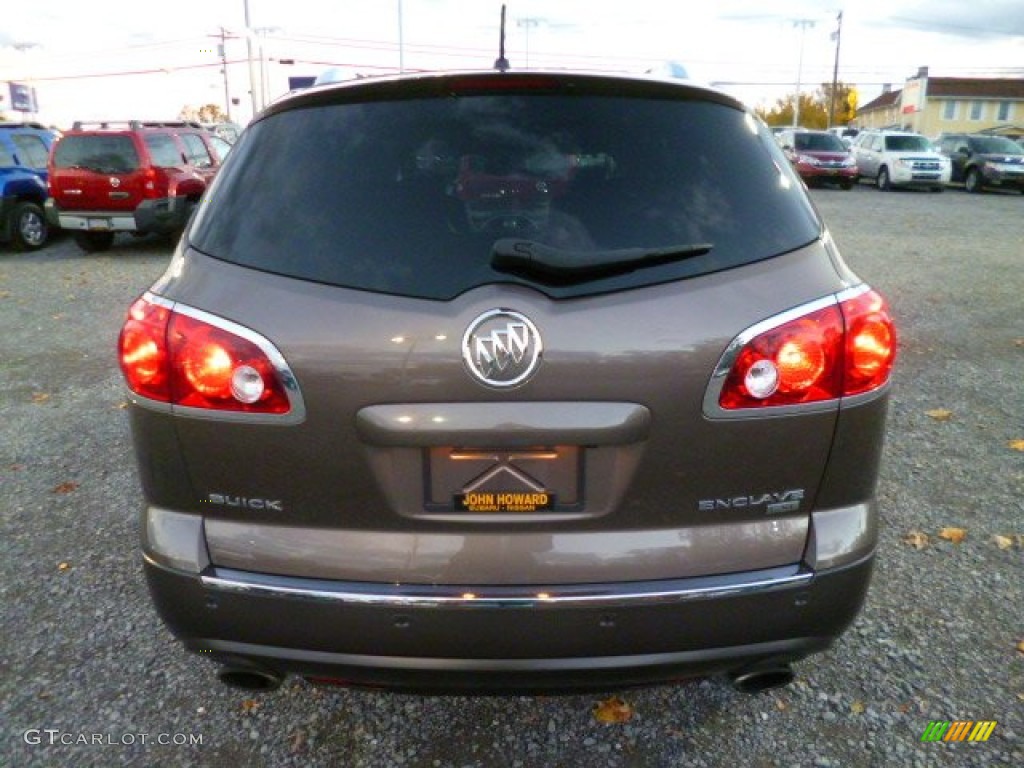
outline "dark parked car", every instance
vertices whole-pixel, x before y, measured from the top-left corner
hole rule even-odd
[[[211,143],[212,135],[195,123],[130,121],[126,123],[109,122],[90,124],[78,123],[56,143],[50,158],[50,188],[52,196],[47,203],[47,215],[52,225],[71,231],[80,247],[87,251],[101,251],[111,248],[116,232],[176,234],[181,232],[220,166],[220,156]]]
[[[963,183],[967,192],[980,192],[984,188],[995,188],[1016,190],[1024,194],[1024,149],[1008,138],[1000,136],[972,134],[944,134],[939,137],[938,144],[939,151],[950,158],[952,166],[951,181]]]
[[[47,196],[47,158],[55,136],[54,132],[37,123],[0,123],[0,242],[9,242],[14,249],[22,251],[36,250],[44,246],[49,236],[49,229],[43,209]]]
[[[859,177],[856,162],[847,145],[834,133],[826,131],[800,130],[786,130],[777,135],[776,139],[802,179],[810,186],[825,182],[838,184],[844,190],[852,189]]]
[[[847,267],[769,130],[739,100],[677,81],[564,73],[481,72],[357,80],[305,90],[275,103],[246,128],[178,246],[169,270],[132,305],[118,342],[145,502],[141,522],[146,577],[159,614],[187,648],[221,663],[225,683],[271,689],[289,672],[333,683],[466,692],[601,689],[722,673],[748,691],[786,684],[794,661],[827,648],[857,616],[868,586],[877,537],[876,485],[896,340],[886,302]]]

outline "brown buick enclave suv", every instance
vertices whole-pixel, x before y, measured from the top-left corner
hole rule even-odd
[[[145,571],[158,612],[187,648],[220,662],[225,683],[271,689],[288,673],[331,682],[423,691],[560,691],[651,683],[723,673],[746,691],[788,683],[793,661],[827,648],[858,614],[868,587],[877,532],[876,485],[896,340],[887,304],[847,266],[770,131],[737,101],[718,92],[675,81],[588,74],[483,72],[370,79],[313,88],[275,103],[245,130],[191,222],[166,272],[131,306],[118,343],[144,497],[141,524]]]

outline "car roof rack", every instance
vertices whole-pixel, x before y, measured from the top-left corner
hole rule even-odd
[[[148,128],[191,128],[202,129],[201,123],[194,121],[171,120],[134,120],[74,121],[72,130],[87,130],[91,127],[95,129],[119,129],[140,130]]]

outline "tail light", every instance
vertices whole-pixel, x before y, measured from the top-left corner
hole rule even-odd
[[[812,304],[756,326],[736,339],[725,354],[715,377],[725,376],[716,404],[725,411],[813,403],[866,393],[881,387],[888,381],[896,355],[895,327],[884,300],[877,292],[862,289],[841,294],[838,301],[830,299]]]
[[[203,411],[228,412],[286,418],[293,421],[303,417],[301,400],[295,380],[283,358],[268,340],[243,327],[192,308],[166,303],[148,294],[132,304],[119,338],[119,358],[122,371],[129,389],[141,397],[180,408],[197,409],[192,415],[202,415]]]
[[[158,183],[161,181],[158,172],[155,168],[149,167],[144,170],[142,174],[142,197],[148,199],[154,199],[166,197],[165,185]]]

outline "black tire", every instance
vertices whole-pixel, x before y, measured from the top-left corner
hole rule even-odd
[[[982,189],[982,178],[980,172],[975,168],[970,168],[965,175],[965,190],[969,193],[979,193]]]
[[[879,170],[877,175],[876,182],[878,189],[884,191],[888,191],[892,189],[891,181],[888,170],[884,165]]]
[[[934,193],[942,193],[946,190],[944,186],[937,186],[939,187],[934,187],[930,190]]]
[[[32,251],[37,250],[45,245],[49,235],[49,227],[44,213],[41,207],[35,203],[28,201],[24,201],[17,204],[13,209],[11,213],[9,229],[13,248],[18,251]]]
[[[74,235],[75,241],[82,250],[88,252],[97,252],[109,250],[113,243],[114,237],[114,232],[79,232]]]
[[[853,180],[842,180],[840,184],[841,189],[846,191],[851,190],[854,186],[856,182]]]

